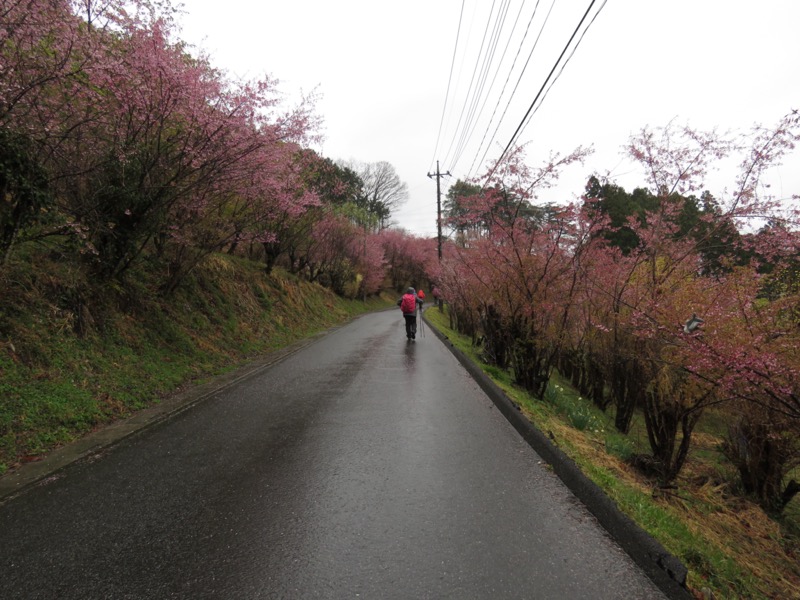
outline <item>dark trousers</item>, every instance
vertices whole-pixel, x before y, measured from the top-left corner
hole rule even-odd
[[[407,334],[407,338],[414,338],[416,331],[416,315],[404,314],[406,334]]]

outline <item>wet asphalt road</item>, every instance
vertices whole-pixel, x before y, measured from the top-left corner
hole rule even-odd
[[[453,598],[658,598],[663,596],[596,523],[507,422],[442,343],[430,333],[411,344],[405,340],[401,316],[394,311],[365,316],[169,420],[145,430],[102,453],[76,463],[0,507],[0,599],[173,598]]]

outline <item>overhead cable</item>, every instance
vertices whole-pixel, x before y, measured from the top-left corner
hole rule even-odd
[[[489,129],[494,119],[496,112],[505,93],[506,87],[511,77],[523,46],[538,11],[539,4],[538,0],[527,26],[524,34],[505,82],[499,98],[483,136],[477,152],[468,172],[468,177],[472,177],[475,160],[480,152]],[[484,161],[490,147],[495,138],[518,87],[525,72],[536,47],[555,4],[555,0],[553,1],[541,29],[524,65],[496,127],[478,164],[480,166]]]
[[[443,108],[433,156],[430,162],[431,168],[436,157],[441,136],[442,129],[445,119],[446,110],[448,102],[454,67],[457,53],[463,15],[465,0],[462,0],[462,4],[459,19],[451,66]]]
[[[510,0],[504,0],[496,17],[494,27],[487,50],[484,56],[477,85],[471,100],[468,113],[453,157],[452,166],[455,167],[471,134],[474,127],[473,123],[479,113],[476,113],[480,100],[483,95],[485,86],[494,58],[502,30],[504,26]]]
[[[489,17],[487,21],[486,26],[479,51],[478,56],[467,91],[466,98],[456,125],[456,131],[460,131],[463,118],[471,97],[473,86],[478,69],[480,58],[483,54],[484,47],[486,43],[486,39],[487,35],[494,11],[496,0],[493,2]],[[457,136],[452,140],[447,152],[444,162],[447,162],[453,149],[453,145]]]
[[[503,51],[494,70],[494,75],[485,94],[482,93],[483,99],[479,110],[473,116],[471,122],[472,124],[467,134],[453,163],[452,168],[455,168],[456,164],[459,160],[474,133],[481,116],[484,112],[487,103],[491,95],[498,77],[501,71],[500,67],[503,63],[520,19],[525,2],[523,1],[516,16]],[[501,99],[505,89],[505,85],[500,96]],[[492,115],[493,120],[497,104]]]
[[[520,131],[520,137],[531,120],[533,116],[540,108],[552,88],[563,73],[567,65],[572,58],[587,32],[607,3],[607,0],[604,0],[602,4],[594,15],[592,19],[582,33],[577,42],[556,76],[548,87],[539,103],[528,118],[527,121]]]
[[[494,173],[497,167],[502,161],[509,149],[518,137],[525,123],[538,100],[568,49],[590,12],[596,1],[597,0],[591,0],[590,4],[570,38],[541,87],[530,106],[523,117],[514,133],[490,172],[487,176],[487,181]]]

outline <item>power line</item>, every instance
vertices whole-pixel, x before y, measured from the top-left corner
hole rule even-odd
[[[460,139],[453,160],[452,166],[455,167],[463,152],[465,146],[471,136],[474,126],[475,119],[480,115],[480,111],[476,113],[493,62],[497,47],[504,25],[510,3],[510,0],[504,0],[497,15],[488,50],[484,58],[479,78],[479,84],[472,99],[466,121],[462,130]]]
[[[507,111],[523,77],[532,56],[537,46],[540,38],[555,4],[555,0],[553,0],[550,9],[547,14],[531,51],[512,91],[507,103],[481,159],[479,164],[483,164],[487,153],[490,148],[505,117]],[[509,72],[491,118],[488,124],[476,153],[476,158],[479,153],[495,115],[504,94],[505,90],[525,41],[530,30],[530,27],[538,11],[539,4],[538,0],[531,16]],[[471,176],[475,160],[473,158],[473,162],[468,173],[468,177]]]
[[[433,156],[430,162],[432,166],[437,153],[446,112],[447,104],[449,97],[451,83],[458,46],[465,3],[465,0],[462,0],[462,3],[454,48],[451,64],[446,93],[436,142]]]
[[[589,29],[605,6],[608,0],[603,0],[603,2],[594,15],[592,19],[582,33],[565,62],[554,79],[548,87],[537,107],[535,108],[520,132],[520,137],[531,120],[533,116],[540,108],[552,88],[563,73],[565,68],[572,58]]]
[[[451,142],[444,161],[453,172],[464,152],[486,107],[524,9],[523,0],[492,79],[489,84],[489,71],[495,61],[496,50],[503,32],[510,7],[507,0],[503,1],[495,14],[497,4],[495,0],[489,13],[467,92]],[[574,55],[589,29],[608,1],[604,0],[585,29],[581,30],[597,2],[592,0],[506,146],[490,172],[491,176],[511,147],[521,136]],[[483,164],[509,109],[546,28],[555,5],[553,0],[528,56],[489,141],[486,141],[506,93],[508,85],[539,10],[540,0],[537,0],[501,91],[467,174],[470,178],[480,155],[479,167]],[[451,94],[455,59],[459,49],[465,4],[462,0],[458,33],[452,61],[446,101],[440,124],[436,147],[437,153],[442,137],[448,104],[453,105]],[[577,34],[581,33],[574,47]]]
[[[486,42],[486,38],[494,12],[494,8],[496,4],[496,0],[494,0],[490,11],[489,18],[487,21],[477,59],[468,88],[464,104],[461,111],[456,127],[456,131],[460,130],[463,117],[470,100],[475,79],[478,69],[480,58],[483,54],[483,49]],[[445,156],[445,162],[447,162],[456,139],[455,136]]]
[[[484,98],[479,110],[472,112],[472,116],[469,121],[471,125],[468,132],[465,130],[462,136],[463,141],[459,147],[458,152],[453,161],[452,167],[454,168],[460,159],[469,141],[474,133],[479,119],[485,109],[500,70],[500,66],[504,60],[513,36],[519,22],[519,18],[525,5],[523,1],[515,19],[502,54],[499,59],[497,68],[494,71],[494,76],[485,95],[483,93],[483,85],[481,85],[481,95]],[[497,31],[497,38],[498,40],[506,19],[510,5],[507,4],[502,23]],[[476,109],[480,98],[476,97],[474,103]],[[492,63],[494,60],[494,50],[492,53]],[[487,63],[487,70],[491,65]],[[497,45],[495,41],[495,50]],[[484,83],[486,79],[484,76]]]
[[[487,177],[487,181],[492,175],[518,136],[533,108],[562,59],[589,13],[594,5],[596,0],[591,0],[590,4],[570,38],[566,45],[559,56],[530,106],[523,117],[514,133],[503,151]]]

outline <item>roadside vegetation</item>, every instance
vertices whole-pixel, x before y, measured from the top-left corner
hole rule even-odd
[[[481,360],[505,383],[510,394],[524,393],[528,399],[521,403],[620,505],[692,569],[691,587],[698,597],[800,597],[797,560],[798,467],[800,463],[800,216],[796,197],[776,199],[763,177],[780,164],[800,139],[800,113],[792,110],[770,127],[759,126],[733,137],[670,124],[632,134],[626,148],[629,158],[642,166],[643,184],[631,192],[597,176],[590,176],[581,197],[570,205],[545,205],[535,202],[567,166],[582,162],[588,153],[582,148],[532,167],[523,148],[515,148],[478,183],[460,182],[451,188],[446,205],[452,238],[431,276],[449,305],[448,326],[470,340]],[[731,186],[715,196],[706,189],[706,175],[726,159],[740,164]]]
[[[737,481],[737,471],[721,450],[728,429],[724,414],[713,411],[706,413],[697,426],[693,448],[679,477],[668,487],[661,487],[654,478],[645,476],[634,465],[631,459],[649,448],[642,411],[635,411],[629,433],[623,435],[614,427],[614,410],[602,411],[557,373],[551,378],[543,398],[537,398],[514,382],[513,372],[487,363],[482,356],[483,348],[450,327],[450,314],[429,307],[425,317],[502,388],[540,431],[551,437],[555,444],[630,517],[658,540],[688,568],[687,585],[697,598],[800,598],[800,505],[793,501],[780,516],[768,515],[753,498],[746,497]]]
[[[95,301],[84,306],[83,318],[92,326],[79,336],[74,328],[78,317],[67,305],[75,282],[65,276],[64,265],[41,256],[32,264],[16,263],[4,271],[0,283],[4,300],[0,315],[3,336],[0,345],[0,475],[94,429],[153,404],[185,387],[215,376],[317,332],[342,323],[356,315],[389,305],[393,298],[346,299],[277,267],[269,276],[258,263],[224,254],[207,257],[168,300],[151,293],[144,272],[143,279],[113,292],[98,289]]]

